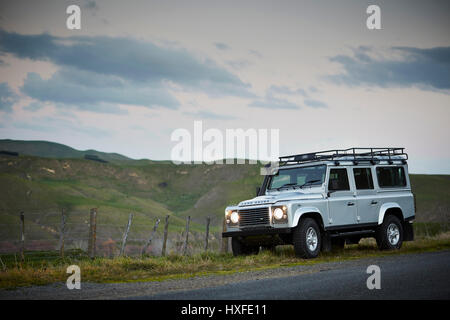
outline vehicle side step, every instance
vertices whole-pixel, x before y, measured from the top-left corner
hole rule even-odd
[[[361,230],[357,231],[352,231],[348,232],[334,233],[330,234],[331,239],[332,238],[343,237],[348,237],[360,235],[364,235],[371,234],[375,233],[375,230]]]

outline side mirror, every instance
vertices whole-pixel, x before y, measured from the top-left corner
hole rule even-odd
[[[256,188],[256,196],[258,196],[260,192],[260,190],[261,190],[259,186],[257,187]]]

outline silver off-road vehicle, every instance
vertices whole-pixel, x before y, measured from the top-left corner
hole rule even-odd
[[[357,244],[363,237],[374,237],[380,249],[399,249],[404,241],[412,241],[414,237],[412,225],[415,215],[415,203],[409,180],[407,162],[408,157],[403,148],[352,148],[344,150],[331,150],[283,157],[279,157],[279,165],[275,168],[270,168],[261,187],[257,189],[257,197],[226,208],[225,212],[226,230],[222,237],[232,237],[232,248],[234,255],[258,253],[260,248],[273,248],[277,245],[293,244],[296,255],[303,258],[313,258],[318,256],[320,250],[342,249],[346,243]]]

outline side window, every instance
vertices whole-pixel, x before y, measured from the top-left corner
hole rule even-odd
[[[403,167],[377,167],[376,171],[379,185],[381,188],[396,187],[402,187],[406,186],[406,179],[404,169]]]
[[[354,168],[353,171],[355,180],[356,188],[357,190],[361,190],[374,189],[373,182],[372,174],[370,168]]]
[[[347,172],[348,171],[344,168],[341,168],[337,169],[332,169],[330,170],[330,174],[328,186],[328,190],[331,191],[339,191],[350,190]]]

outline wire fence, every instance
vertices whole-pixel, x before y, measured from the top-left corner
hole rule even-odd
[[[167,216],[151,219],[144,214],[134,213],[128,216],[120,215],[111,216],[96,209],[81,211],[67,211],[63,209],[51,209],[47,210],[23,212],[14,215],[1,213],[5,218],[0,225],[0,253],[17,253],[23,258],[27,251],[59,251],[62,257],[67,250],[79,249],[94,257],[111,257],[123,255],[131,256],[142,255],[193,254],[206,251],[229,252],[229,240],[221,237],[223,221],[215,217],[209,217],[202,219],[196,219],[194,226],[190,217],[186,217],[186,227],[180,226],[179,217],[176,224],[171,221],[173,217]]]
[[[176,224],[170,221],[175,217],[165,216],[151,219],[141,213],[126,215],[113,215],[93,209],[82,211],[69,211],[55,208],[46,210],[22,212],[18,214],[0,213],[3,218],[0,224],[0,253],[18,253],[23,259],[26,252],[39,251],[59,252],[62,257],[67,250],[79,249],[94,257],[135,256],[142,255],[193,254],[207,251],[218,252],[228,252],[231,248],[228,237],[222,240],[223,220],[215,217],[209,217],[201,220],[197,219],[193,229],[191,217],[186,217],[186,226],[180,226],[179,217]],[[415,222],[414,229],[416,238],[428,238],[450,231],[450,222],[437,223],[433,222]]]

